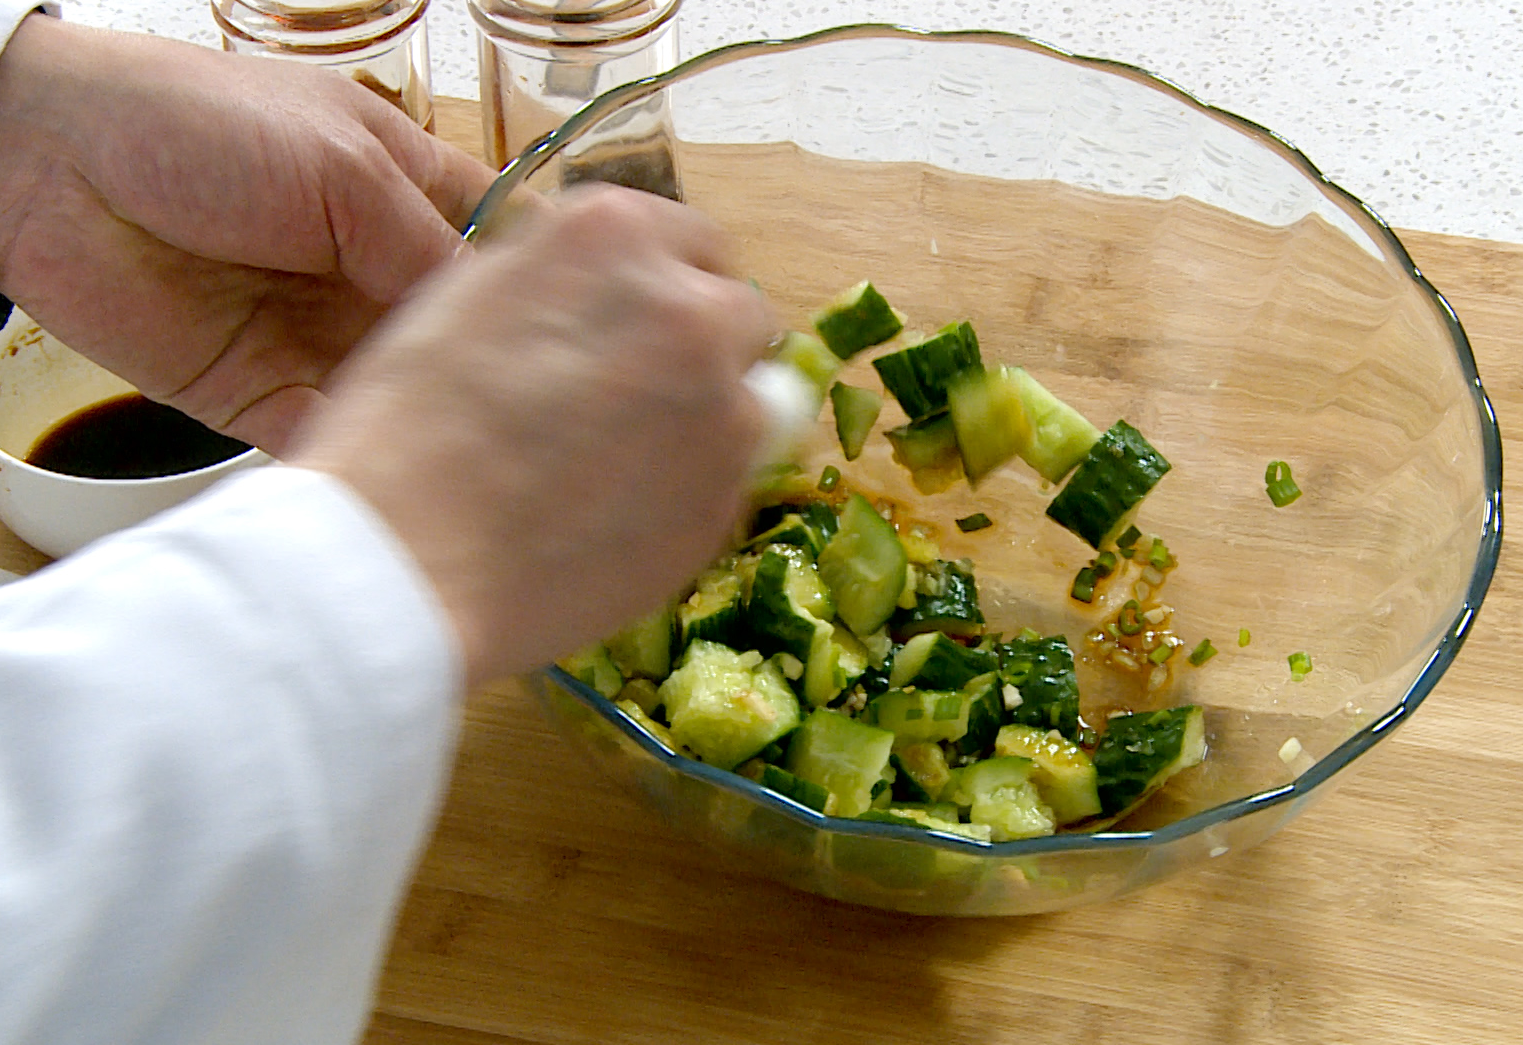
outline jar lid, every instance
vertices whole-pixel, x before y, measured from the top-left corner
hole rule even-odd
[[[471,0],[468,6],[474,19],[486,34],[554,46],[594,46],[633,40],[666,24],[677,12],[683,0]]]

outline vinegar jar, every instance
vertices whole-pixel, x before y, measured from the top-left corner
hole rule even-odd
[[[398,108],[423,127],[432,131],[434,119],[429,52],[425,17],[430,0],[211,0],[212,14],[222,35],[223,50],[299,61],[331,68],[356,80]]]
[[[467,0],[478,33],[482,111],[488,159],[500,168],[595,97],[622,84],[666,71],[678,63],[677,14],[683,0]],[[591,142],[569,161],[568,180],[609,180],[677,198],[676,174],[670,163],[670,117],[664,92],[636,113],[614,141]]]

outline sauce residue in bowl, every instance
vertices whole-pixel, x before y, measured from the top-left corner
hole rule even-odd
[[[94,479],[137,479],[167,476],[198,470],[232,458],[250,449],[250,445],[216,432],[174,408],[150,400],[138,393],[129,393],[88,406],[59,421],[40,436],[23,459],[29,464],[61,474]]]

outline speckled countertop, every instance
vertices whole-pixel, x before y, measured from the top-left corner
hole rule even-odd
[[[1473,0],[1467,3],[1408,0],[1091,0],[1038,4],[1007,0],[685,0],[680,42],[685,56],[738,40],[791,35],[853,21],[895,22],[930,29],[986,28],[1017,32],[1074,52],[1132,62],[1167,78],[1204,100],[1257,121],[1295,143],[1330,176],[1396,226],[1523,243],[1523,63],[1523,0]],[[88,24],[141,31],[217,45],[207,0],[71,0],[66,16]],[[429,14],[435,93],[475,98],[477,89],[474,31],[462,0],[434,0]]]

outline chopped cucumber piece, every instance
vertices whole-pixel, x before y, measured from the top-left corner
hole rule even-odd
[[[1015,687],[1020,701],[1003,715],[1006,722],[1031,726],[1044,730],[1056,729],[1065,737],[1076,741],[1079,728],[1079,692],[1072,651],[1063,636],[1033,638],[1019,637],[998,648],[1001,662],[1000,675],[1003,683]]]
[[[846,460],[851,461],[859,457],[867,439],[882,410],[883,398],[871,390],[836,382],[829,388],[838,439]]]
[[[1052,730],[1045,731],[1031,726],[1012,724],[1000,729],[995,742],[996,756],[1022,756],[1033,762],[1032,780],[1042,799],[1051,809],[1058,825],[1065,825],[1099,815],[1102,810],[1097,787],[1096,769],[1089,755],[1076,744]]]
[[[955,824],[959,822],[959,810],[955,804],[948,802],[900,802],[896,801],[888,807],[888,812],[897,812],[922,813],[930,817],[946,822]]]
[[[985,619],[980,608],[977,588],[971,562],[964,559],[955,561],[939,560],[917,570],[914,607],[896,610],[889,623],[890,632],[901,639],[931,631],[939,631],[955,637],[972,638],[983,634]]]
[[[1049,482],[1057,483],[1082,461],[1101,436],[1101,431],[1076,410],[1054,395],[1021,367],[1006,370],[1006,376],[1015,386],[1024,406],[1024,412],[1030,426],[1028,439],[1018,451],[1023,460]]]
[[[671,667],[674,620],[670,606],[664,608],[642,619],[609,640],[607,646],[610,657],[625,678],[639,677],[660,682],[670,673]]]
[[[842,364],[840,359],[819,339],[811,335],[795,331],[788,331],[783,336],[775,354],[776,361],[792,366],[803,374],[818,394],[816,409],[822,404],[825,396]]]
[[[869,655],[863,644],[846,628],[823,622],[813,636],[809,657],[806,663],[803,692],[806,701],[813,707],[825,706],[856,682],[868,669]]]
[[[840,517],[838,532],[818,557],[818,570],[835,603],[838,616],[859,637],[864,638],[884,625],[894,611],[897,599],[904,586],[908,562],[904,549],[893,527],[859,494],[853,494],[847,501]]]
[[[1107,535],[1120,525],[1130,510],[1141,501],[1171,466],[1136,429],[1123,420],[1118,420],[1089,450],[1077,470],[1045,511],[1049,517],[1098,549]]]
[[[615,703],[631,702],[637,705],[648,715],[653,715],[659,706],[661,700],[656,682],[647,678],[636,678],[628,680],[615,697]]]
[[[1003,707],[1001,694],[1003,684],[997,672],[992,671],[968,681],[962,691],[969,701],[968,730],[954,743],[958,753],[967,756],[975,756],[986,752],[995,741],[1002,721]]]
[[[963,477],[963,463],[950,416],[944,412],[913,421],[906,425],[891,429],[885,433],[893,448],[893,459],[908,470],[917,490],[928,495],[945,491]]]
[[[775,765],[767,764],[762,769],[759,782],[762,786],[774,791],[817,812],[824,812],[829,798],[829,793],[826,788],[802,779]]]
[[[1106,816],[1117,815],[1133,807],[1177,773],[1200,763],[1206,750],[1203,710],[1199,706],[1187,705],[1160,711],[1118,716],[1109,720],[1093,757],[1102,809]]]
[[[964,373],[948,390],[949,413],[965,471],[971,484],[975,484],[1031,444],[1032,428],[1019,382],[1012,378],[1008,369]]]
[[[928,632],[913,637],[896,653],[889,679],[890,686],[897,688],[908,686],[946,690],[960,688],[977,675],[996,670],[999,666],[999,658],[995,652],[964,646],[940,632]]]
[[[950,324],[930,338],[896,352],[881,356],[871,361],[886,389],[894,396],[911,419],[921,419],[948,406],[948,387],[967,371],[982,371],[982,365],[977,338],[969,323]]]
[[[855,817],[871,807],[874,786],[882,780],[893,744],[893,734],[824,708],[817,708],[807,717],[791,739],[784,767],[795,776],[828,789],[834,800],[826,811],[835,816]]]
[[[1034,766],[1031,760],[1013,755],[983,760],[954,772],[947,797],[961,807],[968,808],[971,823],[987,825],[991,830],[991,840],[998,842],[1053,834],[1056,825],[1052,812],[1043,801],[1030,779]]]
[[[955,741],[967,732],[970,701],[960,692],[914,689],[891,689],[873,699],[866,709],[864,719],[893,732],[899,744],[933,741]]]
[[[620,699],[615,704],[627,717],[669,751],[677,754],[681,749],[681,745],[674,739],[669,730],[651,717],[646,710],[633,700]]]
[[[816,630],[834,615],[834,607],[824,584],[805,551],[793,545],[775,544],[767,547],[757,564],[746,606],[746,622],[762,653],[786,652],[802,663],[809,658]]]
[[[624,679],[612,659],[606,646],[601,643],[595,643],[559,661],[558,666],[575,678],[608,699],[613,700],[624,686]]]
[[[658,690],[666,710],[672,736],[706,762],[728,770],[754,756],[799,725],[800,713],[798,700],[776,664],[755,652],[739,653],[724,646],[697,639],[686,650],[679,665]]]
[[[740,645],[743,628],[742,607],[742,579],[730,563],[709,569],[699,576],[694,593],[676,609],[679,649],[686,649],[694,640],[705,640],[733,647]]]
[[[886,341],[898,334],[903,327],[903,318],[889,304],[870,282],[864,281],[844,292],[814,316],[813,323],[819,336],[835,355],[844,361],[860,351]]]
[[[800,513],[794,512],[787,514],[775,525],[754,537],[743,547],[750,549],[760,548],[772,544],[794,545],[807,551],[812,559],[818,556],[828,539],[821,531]]]

